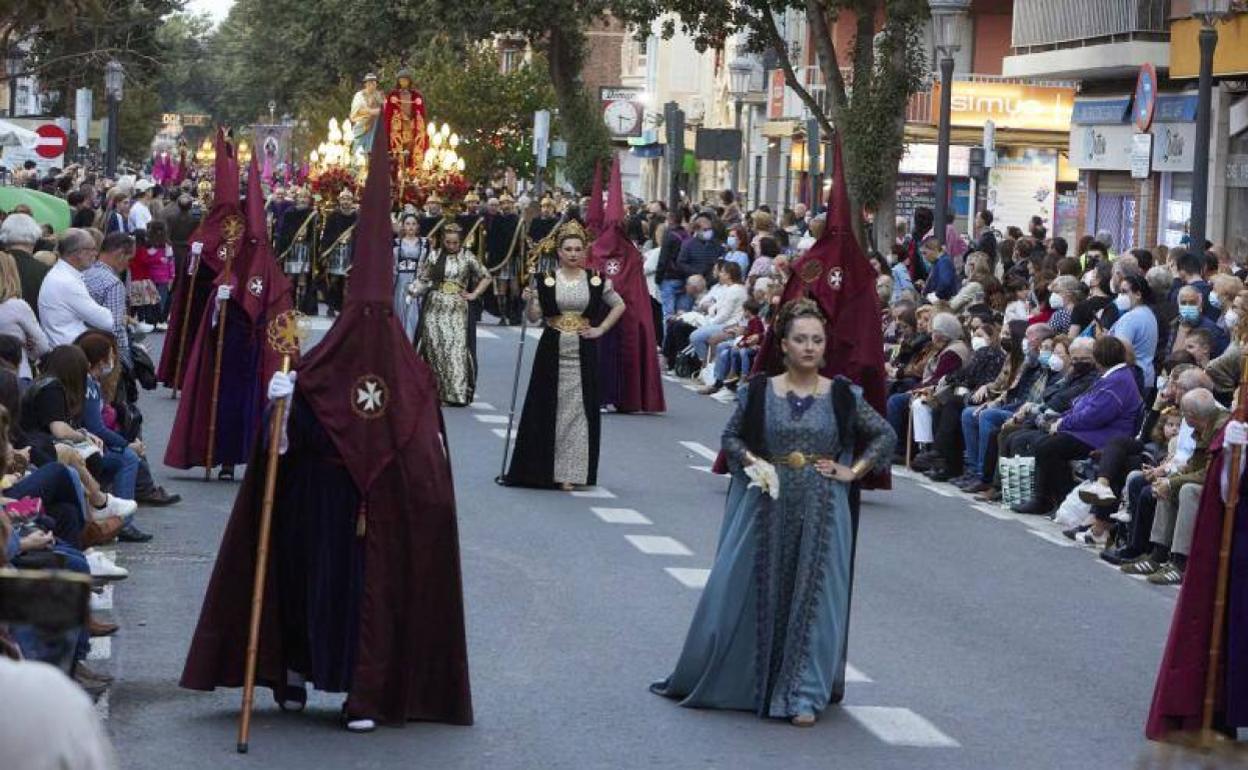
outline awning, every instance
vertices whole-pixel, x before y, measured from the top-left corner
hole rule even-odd
[[[996,128],[995,141],[997,145],[1006,146],[1064,150],[1068,147],[1070,134],[1066,132]],[[938,127],[923,123],[909,123],[905,125],[904,141],[908,143],[936,143],[938,139]],[[951,127],[951,143],[957,145],[980,146],[983,142],[983,128],[961,127]]]
[[[765,122],[760,129],[762,136],[770,138],[782,138],[791,137],[795,134],[800,132],[802,127],[800,121],[796,120],[775,120]]]
[[[39,137],[36,133],[10,122],[0,120],[0,147],[20,147],[26,149],[33,149],[37,144]]]

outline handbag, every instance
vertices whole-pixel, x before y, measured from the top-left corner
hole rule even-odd
[[[678,354],[673,365],[673,371],[676,376],[682,378],[689,378],[701,370],[702,366],[700,359],[697,356],[692,347],[687,347]]]
[[[154,390],[157,386],[157,382],[155,365],[146,349],[141,345],[131,345],[131,356],[133,367],[133,375],[144,390]]]

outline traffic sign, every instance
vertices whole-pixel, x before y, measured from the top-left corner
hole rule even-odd
[[[60,157],[65,153],[68,143],[68,139],[65,131],[55,124],[42,124],[35,130],[39,137],[34,150],[41,158],[52,159]]]

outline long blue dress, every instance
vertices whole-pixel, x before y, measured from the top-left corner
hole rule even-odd
[[[747,393],[743,389],[736,412],[723,433],[723,446],[732,474],[716,557],[674,673],[650,689],[690,707],[748,710],[765,717],[784,718],[821,712],[843,687],[853,541],[848,484],[827,479],[808,464],[800,469],[777,463],[781,495],[775,501],[753,488],[743,471]],[[854,462],[854,446],[842,446],[831,397],[820,394],[804,400],[779,396],[770,382],[759,393],[765,393],[763,437],[767,457],[797,452],[835,457],[846,466]],[[859,387],[850,386],[853,398],[853,432],[862,451],[856,456],[880,467],[890,460],[896,438],[888,423],[863,400]]]

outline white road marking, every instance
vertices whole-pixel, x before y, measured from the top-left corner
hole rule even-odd
[[[105,690],[104,692],[94,705],[97,715],[101,721],[107,721],[111,713],[111,690]]]
[[[942,732],[926,719],[908,708],[873,706],[843,705],[842,709],[880,740],[891,745],[930,748],[956,748],[960,746],[958,742]]]
[[[680,444],[689,450],[713,462],[717,459],[718,453],[698,442],[688,441],[681,441]]]
[[[635,509],[627,508],[592,507],[591,511],[605,523],[616,524],[624,524],[649,525],[653,522]]]
[[[474,416],[476,420],[483,423],[498,424],[507,424],[510,418],[506,415],[498,414],[478,414]]]
[[[491,431],[499,438],[507,438],[507,430],[504,428],[495,428]],[[511,435],[510,441],[515,442],[517,434],[514,430]]]
[[[690,465],[689,468],[698,471],[713,475],[713,467],[708,465],[709,466],[699,465]]]
[[[988,503],[980,503],[972,506],[972,508],[1000,520],[1011,520],[1015,518],[998,507]]]
[[[90,608],[94,611],[107,611],[113,608],[113,587],[112,583],[107,583],[102,588],[98,594],[92,593],[90,599]]]
[[[873,681],[871,678],[851,664],[847,663],[845,673],[845,681],[848,683],[870,683]]]
[[[90,639],[90,649],[87,658],[89,660],[108,660],[111,656],[111,637],[94,637]]]
[[[1042,539],[1059,546],[1064,547],[1076,547],[1077,544],[1073,541],[1066,538],[1059,533],[1054,533],[1036,529],[1028,529],[1030,533]]]
[[[590,487],[590,488],[579,490],[573,490],[569,492],[573,497],[588,498],[614,498],[617,496],[604,487]]]
[[[958,493],[954,491],[945,489],[933,483],[921,483],[918,485],[927,490],[946,497],[957,497]]]
[[[478,326],[477,329],[477,337],[485,339],[498,339],[499,335],[493,332]]]
[[[495,407],[489,403],[477,401],[470,404],[468,408],[483,411],[494,411]]]
[[[710,575],[710,569],[673,567],[666,567],[665,571],[683,585],[689,588],[700,589],[704,588]]]
[[[691,551],[680,542],[669,536],[643,535],[625,535],[626,539],[641,552],[650,555],[685,556],[693,555]]]

